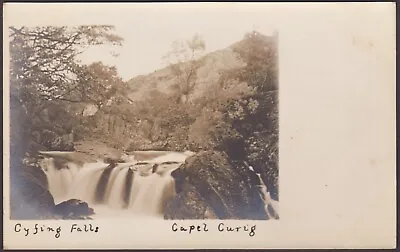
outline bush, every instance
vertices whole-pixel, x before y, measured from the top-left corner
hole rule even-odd
[[[213,131],[215,131],[222,118],[222,114],[218,111],[214,111],[208,108],[204,108],[200,116],[196,119],[192,125],[190,125],[188,134],[189,136],[189,140],[192,144],[194,146],[198,149],[203,149],[203,150],[215,148],[216,144],[214,141],[215,136],[213,136]]]
[[[80,141],[84,139],[88,134],[89,130],[85,126],[81,125],[76,125],[74,128],[74,137],[73,135],[74,141]]]

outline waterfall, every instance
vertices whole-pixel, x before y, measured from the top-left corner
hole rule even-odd
[[[105,216],[116,217],[130,215],[135,216],[162,217],[164,205],[166,201],[175,195],[175,183],[170,173],[180,166],[187,156],[183,154],[170,153],[151,159],[138,162],[132,159],[129,163],[107,164],[103,162],[86,163],[79,167],[74,162],[68,162],[56,168],[54,160],[58,156],[44,158],[41,166],[47,176],[49,184],[49,190],[57,203],[70,199],[79,199],[88,202],[91,207],[95,210],[95,218]]]
[[[278,219],[279,219],[279,203],[271,198],[270,194],[267,189],[267,187],[261,178],[260,174],[257,173],[257,175],[260,181],[261,185],[259,186],[261,190],[262,196],[264,202],[265,208],[265,210],[269,218]]]
[[[255,172],[252,166],[248,166],[249,170],[250,170],[256,174],[259,180],[260,184],[258,187],[260,188],[261,197],[264,203],[265,209],[266,215],[267,213],[268,218],[277,219],[279,219],[279,202],[272,199],[269,192],[267,187],[264,182],[259,173]]]

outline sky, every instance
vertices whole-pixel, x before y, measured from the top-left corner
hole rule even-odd
[[[279,34],[279,56],[282,62],[291,62],[298,50],[293,48],[304,46],[308,51],[321,46],[326,49],[328,44],[347,43],[349,39],[357,37],[358,41],[366,41],[370,38],[387,31],[381,28],[377,30],[369,28],[361,32],[360,25],[375,25],[379,13],[387,10],[391,6],[387,5],[338,4],[242,3],[208,3],[110,4],[7,4],[4,8],[4,15],[5,25],[26,25],[30,26],[63,25],[73,26],[98,24],[115,26],[117,34],[124,38],[123,46],[119,48],[98,48],[87,51],[82,57],[83,62],[88,63],[100,61],[108,65],[115,65],[120,75],[124,80],[128,80],[135,76],[150,73],[167,65],[161,58],[170,50],[173,40],[188,39],[197,33],[205,40],[207,52],[225,48],[242,39],[244,34],[254,29],[266,35],[270,35],[277,30]],[[116,58],[111,55],[110,51],[114,51],[120,55]],[[283,60],[287,54],[288,61]],[[380,49],[385,47],[375,47]]]
[[[82,61],[88,63],[94,61],[100,60],[107,64],[116,66],[120,75],[125,81],[137,75],[150,73],[157,69],[165,67],[166,63],[162,58],[170,49],[172,42],[176,40],[190,39],[193,35],[198,34],[203,38],[206,44],[206,52],[209,52],[228,47],[235,42],[241,40],[244,34],[255,29],[267,35],[273,32],[275,28],[263,22],[265,13],[258,12],[240,11],[208,10],[188,12],[186,11],[172,10],[165,12],[155,10],[150,12],[126,12],[120,13],[115,21],[107,24],[115,25],[116,30],[115,33],[124,38],[123,46],[119,48],[104,47],[100,48],[93,48],[87,51],[82,57]],[[119,56],[114,58],[110,52],[116,52]]]

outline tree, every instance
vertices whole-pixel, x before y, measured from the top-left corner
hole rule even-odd
[[[77,56],[82,53],[85,48],[92,45],[98,45],[106,43],[110,43],[114,45],[120,45],[123,39],[111,33],[113,26],[80,26],[75,28],[47,26],[49,27],[43,27],[29,28],[23,27],[19,29],[10,26],[10,48],[11,64],[10,75],[12,96],[24,103],[36,101],[61,100],[77,88],[75,80],[81,75],[85,73],[82,68],[76,60]]]
[[[204,64],[202,57],[205,51],[205,43],[203,39],[198,35],[194,35],[190,40],[184,41],[174,41],[171,47],[171,50],[164,58],[169,61],[169,66],[176,81],[176,86],[179,95],[179,99],[183,99],[183,103],[187,103],[191,94],[192,94],[197,83],[197,72],[200,67]]]
[[[67,101],[76,102],[80,102],[93,103],[99,109],[115,95],[116,95],[118,90],[120,94],[122,90],[125,86],[122,80],[118,75],[116,68],[103,65],[101,62],[96,62],[89,65],[82,65],[80,74],[75,82],[77,87],[76,91],[71,93],[70,95],[64,97]],[[69,99],[65,97],[70,97]]]
[[[110,26],[97,26],[59,27],[50,26],[29,28],[24,26],[19,28],[11,26],[9,27],[10,49],[10,82],[11,130],[24,132],[24,136],[19,139],[11,139],[11,147],[15,147],[21,149],[21,153],[27,150],[29,143],[31,131],[29,124],[21,125],[25,118],[26,122],[31,123],[38,120],[38,116],[44,109],[57,107],[68,107],[62,103],[70,103],[75,101],[69,98],[80,87],[77,81],[88,72],[86,67],[79,64],[76,57],[83,52],[89,46],[105,44],[121,45],[122,38],[112,33],[114,27]],[[20,116],[13,116],[19,110]]]
[[[254,87],[257,92],[262,92],[278,89],[277,80],[278,75],[277,54],[277,43],[276,36],[268,37],[256,31],[245,33],[244,39],[234,47],[234,52],[237,52],[239,58],[245,62],[245,67],[236,70],[237,75],[236,76],[239,80],[247,82],[250,86]]]

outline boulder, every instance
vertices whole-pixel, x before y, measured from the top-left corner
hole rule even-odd
[[[164,211],[164,219],[177,219],[181,220],[188,219],[216,219],[217,217],[215,213],[212,208],[208,205],[206,201],[199,193],[194,186],[188,183],[185,183],[183,188],[179,194],[171,200],[167,202]]]
[[[27,166],[21,164],[20,168],[16,168],[10,169],[11,174],[10,175],[10,190],[11,194],[10,203],[11,206],[10,213],[12,219],[50,219],[54,217],[53,212],[55,205],[53,197],[47,188],[47,179],[41,169],[37,167]]]
[[[71,199],[66,201],[65,201],[58,204],[54,207],[54,211],[56,215],[60,215],[63,219],[84,219],[94,214],[94,210],[93,209],[89,207],[87,203],[78,199]]]
[[[47,189],[48,189],[48,181],[47,176],[43,170],[41,166],[41,160],[34,158],[25,157],[24,161],[24,165],[20,166],[22,167],[21,173],[26,176],[24,177],[29,177],[33,180],[34,180],[39,184]]]
[[[26,220],[49,219],[86,219],[95,212],[89,207],[87,203],[79,200],[72,199],[56,205],[52,196],[48,189],[48,184],[46,175],[39,166],[22,164],[22,162],[19,166],[11,167],[10,172],[10,217],[14,220]]]
[[[249,184],[252,179],[249,175],[249,171],[238,171],[234,164],[230,163],[227,155],[223,152],[211,151],[205,151],[188,158],[185,163],[171,174],[175,180],[177,196],[168,203],[165,212],[165,218],[192,219],[200,219],[212,217],[220,219],[265,219],[266,216],[262,200],[256,187]]]

